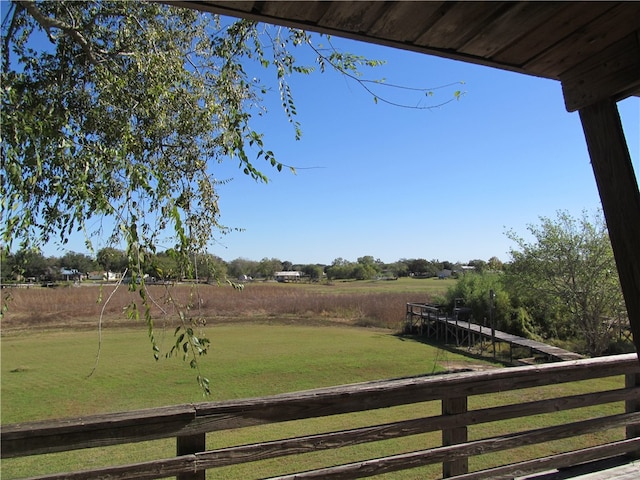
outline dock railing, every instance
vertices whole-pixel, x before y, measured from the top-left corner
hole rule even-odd
[[[366,458],[355,462],[328,466],[300,473],[285,472],[277,479],[330,478],[348,479],[365,477],[432,464],[441,464],[441,476],[461,479],[484,478],[505,478],[640,452],[640,365],[635,353],[557,363],[376,381],[251,399],[191,404],[70,419],[46,421],[2,426],[1,441],[3,459],[169,438],[176,438],[177,456],[124,465],[118,465],[37,477],[43,479],[87,479],[92,478],[145,479],[175,476],[179,479],[204,479],[207,470],[266,459],[314,452],[432,432],[441,432],[441,442],[428,448],[415,442],[416,450],[378,458]],[[224,435],[224,431],[258,425],[365,411],[436,401],[441,405],[435,415],[424,416],[424,407],[412,409],[416,417],[394,422],[207,450],[207,434]],[[620,434],[611,441],[522,461],[513,461],[478,471],[469,471],[469,459],[514,448],[559,440],[572,444],[569,439],[615,428]],[[611,376],[613,388],[603,391],[591,390],[601,382],[584,382],[568,396],[559,396],[560,387],[540,396],[537,390],[552,385],[569,384]],[[470,440],[469,427],[518,418],[518,428],[484,437],[476,432]],[[475,396],[519,391],[533,389],[510,397],[511,403],[473,409]],[[604,415],[566,421],[561,413],[609,403]],[[524,418],[540,414],[558,415],[559,423],[548,426]],[[537,427],[520,429],[528,424]]]
[[[576,360],[584,357],[579,354],[545,343],[498,330],[491,326],[485,326],[473,322],[473,318],[466,314],[463,320],[456,309],[451,316],[439,306],[420,303],[406,303],[406,309],[404,333],[411,334],[416,334],[438,342],[451,343],[459,347],[465,345],[469,350],[479,344],[481,353],[486,340],[493,348],[493,357],[497,358],[496,344],[508,345],[508,357],[510,362],[514,362],[514,350],[526,350],[530,358],[536,363],[534,355],[539,357],[544,362]]]

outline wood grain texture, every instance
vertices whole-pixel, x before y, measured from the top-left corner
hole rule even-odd
[[[601,200],[631,326],[636,351],[640,352],[640,196],[637,181],[616,105],[613,100],[604,100],[580,110],[580,115],[595,177]]]
[[[446,446],[465,443],[468,439],[468,434],[467,425],[461,425],[454,427],[442,429],[442,445]],[[446,398],[442,400],[442,417],[467,413],[468,409],[468,397],[458,397],[456,398]],[[443,476],[445,478],[468,472],[468,457],[463,457],[444,461],[442,466]]]
[[[568,111],[575,111],[601,101],[611,99],[616,101],[627,96],[640,88],[640,30],[625,37],[604,50],[572,68],[561,76],[565,105]]]
[[[441,447],[382,458],[370,460],[278,477],[274,477],[269,480],[290,480],[319,478],[328,479],[352,479],[387,473],[470,456],[555,440],[566,438],[570,436],[587,434],[608,428],[613,428],[632,423],[640,423],[640,413],[623,414],[557,426],[549,427],[512,434],[473,441],[462,444]],[[481,478],[490,478],[486,476]]]

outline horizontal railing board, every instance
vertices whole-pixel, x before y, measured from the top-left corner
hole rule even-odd
[[[615,356],[531,366],[515,367],[478,372],[469,372],[362,383],[326,389],[313,390],[259,399],[250,399],[243,402],[228,405],[207,403],[196,406],[198,417],[206,417],[211,431],[259,424],[318,417],[437,400],[462,397],[598,378],[640,371],[640,365],[635,354]]]
[[[639,372],[640,365],[635,354],[623,355],[532,366],[516,367],[479,372],[470,372],[369,382],[252,399],[202,403],[72,419],[19,424],[3,426],[1,434],[2,458],[63,451],[72,449],[119,444],[270,423],[339,414],[449,398],[461,397]],[[142,417],[143,426],[136,425],[137,416]]]
[[[192,404],[179,405],[118,412],[62,419],[44,420],[2,425],[3,440],[6,435],[13,436],[18,432],[36,431],[40,432],[53,431],[61,433],[68,433],[76,431],[81,426],[86,426],[91,428],[100,427],[107,424],[122,426],[133,425],[150,425],[175,417],[195,417],[197,408]]]
[[[552,469],[560,469],[591,462],[624,455],[640,449],[640,437],[616,441],[606,444],[557,454],[550,456],[487,469],[452,477],[448,480],[483,480],[489,478],[493,480],[511,480],[515,477],[527,475]]]
[[[29,477],[21,480],[101,480],[150,480],[160,478],[176,476],[182,473],[196,471],[197,459],[195,455],[186,455],[167,459],[149,461],[113,467],[96,468],[90,470],[44,475],[33,477]]]
[[[453,416],[450,426],[473,425],[534,415],[586,407],[640,398],[640,387],[629,388],[595,392],[562,397],[558,397],[534,401],[473,410]]]
[[[640,412],[634,412],[590,419],[572,423],[508,434],[459,444],[369,460],[277,477],[269,480],[287,480],[311,478],[353,479],[397,471],[460,458],[556,440],[595,432],[640,423]],[[210,451],[179,457],[114,467],[99,468],[90,471],[66,473],[33,477],[28,480],[84,480],[102,478],[113,480],[135,479],[140,480],[175,475],[182,472],[208,469],[218,465],[210,460],[215,451]],[[615,454],[634,450],[632,443],[616,447]],[[244,461],[254,461],[260,458]]]
[[[2,426],[1,439],[2,449],[1,454],[3,458],[59,452],[63,451],[153,440],[183,435],[195,418],[196,412],[195,407],[183,406],[143,410],[65,420],[57,420]]]
[[[640,398],[640,387],[632,389],[623,389],[572,396],[475,410],[455,415],[442,415],[402,421],[335,432],[278,440],[256,444],[229,447],[204,453],[200,458],[206,458],[206,468],[217,467],[284,456],[318,451],[425,433],[463,426],[469,426],[521,417],[609,403],[634,398]]]
[[[369,460],[270,478],[269,480],[287,480],[310,479],[314,478],[347,480],[383,474],[471,456],[498,451],[580,435],[640,422],[640,412],[626,414],[622,414],[577,422],[478,440],[464,443]]]

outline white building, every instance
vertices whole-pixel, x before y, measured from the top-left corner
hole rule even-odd
[[[279,282],[284,282],[299,281],[302,276],[302,272],[296,271],[283,271],[279,272],[275,272],[274,275],[275,280]]]

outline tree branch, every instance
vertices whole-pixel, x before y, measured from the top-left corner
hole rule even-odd
[[[10,45],[14,30],[16,26],[17,18],[22,10],[23,6],[16,3],[12,3],[9,12],[13,9],[13,13],[11,17],[11,21],[4,39],[2,59],[2,71],[5,72],[9,70],[9,60],[10,50],[9,45]],[[10,13],[6,14],[10,16]]]
[[[45,29],[51,41],[55,44],[55,38],[51,32],[51,28],[55,28],[61,30],[79,44],[82,48],[90,62],[94,64],[98,64],[98,59],[95,57],[94,52],[90,44],[78,30],[70,25],[60,20],[46,16],[36,5],[34,1],[18,1],[15,3],[23,8]]]
[[[359,77],[350,73],[344,68],[337,64],[324,54],[310,42],[307,42],[308,46],[324,61],[337,71],[348,78],[356,82],[369,94],[377,101],[396,107],[409,109],[422,110],[430,110],[439,108],[450,103],[455,99],[459,99],[459,97],[465,93],[457,93],[453,98],[435,105],[429,105],[425,106],[417,105],[411,105],[394,102],[384,97],[379,96],[367,86],[368,83],[399,89],[422,92],[429,95],[432,90],[449,87],[464,82],[457,82],[433,88],[415,88],[390,84],[379,81],[359,78]],[[335,47],[331,46],[334,51],[336,51]]]

